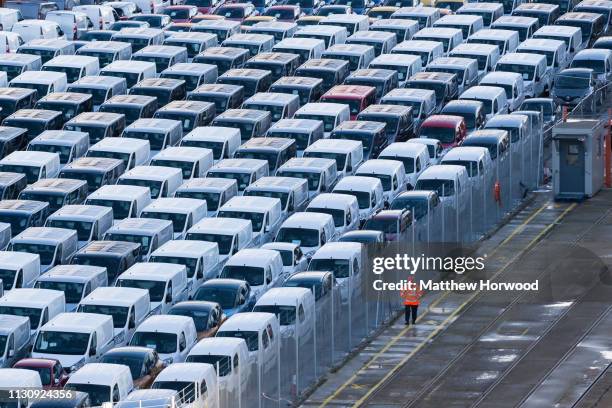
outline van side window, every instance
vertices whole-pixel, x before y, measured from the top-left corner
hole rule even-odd
[[[267,331],[264,330],[262,337],[262,342],[264,350],[265,348],[266,350],[269,346],[270,341],[268,336]]]
[[[358,275],[360,271],[359,267],[359,263],[356,259],[353,264],[353,275]]]
[[[179,337],[179,351],[181,351],[185,350],[186,346],[186,342],[185,335],[182,331]]]
[[[112,397],[112,402],[118,402],[120,398],[119,391],[117,386],[116,384],[113,388]]]
[[[415,165],[416,167],[416,171],[419,172],[421,171],[421,164],[420,157],[418,157],[417,156]]]
[[[268,325],[267,327],[267,331],[269,334],[270,339],[273,341],[274,339],[274,335],[273,330],[271,326],[272,325]]]
[[[479,166],[478,164],[479,170],[479,174],[484,174],[484,165],[482,160],[480,161],[479,162]]]
[[[200,394],[203,396],[205,396],[207,392],[207,385],[205,381],[206,380],[202,380],[201,384],[200,385]]]
[[[234,357],[233,363],[233,367],[236,368],[239,366],[239,358],[238,354],[235,354]]]
[[[298,312],[299,323],[303,323],[305,319],[305,314],[304,310],[303,305],[299,305]]]
[[[93,332],[92,334],[91,341],[90,350],[96,350],[97,352],[97,337],[96,332]]]

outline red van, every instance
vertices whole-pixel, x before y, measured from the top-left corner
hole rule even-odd
[[[358,114],[364,109],[370,105],[375,103],[376,99],[376,87],[357,85],[336,85],[323,95],[320,100],[322,102],[327,102],[340,103],[349,105],[350,111],[350,119],[355,120]]]
[[[462,116],[448,115],[432,115],[423,121],[419,132],[421,137],[436,139],[440,141],[444,149],[455,147],[461,144],[467,133],[465,121]]]

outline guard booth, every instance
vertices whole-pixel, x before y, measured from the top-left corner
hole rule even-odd
[[[604,176],[605,150],[604,152],[605,130],[604,122],[600,120],[577,120],[564,122],[554,126],[552,134],[553,143],[552,160],[554,196],[556,200],[579,200],[591,197],[597,193],[603,186]]]

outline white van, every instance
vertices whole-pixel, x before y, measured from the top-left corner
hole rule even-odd
[[[173,226],[171,221],[158,219],[126,218],[113,225],[104,235],[104,240],[119,241],[127,241],[141,244],[141,250],[139,257],[144,261],[148,260],[151,253],[164,243],[172,239],[173,233]]]
[[[217,217],[222,218],[240,218],[252,221],[253,239],[254,245],[259,245],[271,241],[275,235],[282,221],[281,201],[277,198],[252,196],[248,197],[234,197],[222,206],[219,209]]]
[[[13,368],[2,368],[0,371],[0,382],[5,388],[22,389],[30,388],[31,389],[42,389],[42,384],[40,375],[36,370]],[[36,401],[35,399],[21,398],[10,404],[16,408],[26,408]]]
[[[363,222],[378,210],[382,209],[384,204],[383,189],[380,179],[374,177],[354,176],[349,176],[339,181],[332,192],[337,193],[354,195],[357,198],[359,206],[360,220]]]
[[[175,363],[161,371],[150,388],[157,389],[181,389],[178,396],[182,402],[181,407],[188,408],[197,408],[201,407],[210,408],[219,408],[219,393],[215,369],[211,364],[203,363]]]
[[[120,159],[124,161],[126,170],[130,170],[136,166],[146,165],[148,161],[150,153],[150,144],[149,140],[136,139],[124,137],[120,138],[108,137],[101,140],[89,148],[86,155],[88,157],[102,157]]]
[[[279,320],[280,330],[281,336],[286,340],[303,344],[307,343],[312,337],[314,332],[315,318],[315,302],[314,295],[310,289],[294,287],[282,287],[271,289],[261,296],[253,308],[253,312],[274,313]]]
[[[128,89],[144,79],[152,78],[156,78],[156,66],[153,62],[129,60],[129,61],[119,60],[111,63],[100,70],[100,75],[105,76],[117,76],[126,79]]]
[[[59,154],[55,153],[32,151],[15,151],[0,160],[0,170],[7,172],[15,171],[15,172],[23,172],[24,167],[26,170],[26,176],[28,176],[28,184],[32,184],[40,179],[47,178],[56,178],[59,172],[60,165]],[[23,169],[16,171],[17,168]]]
[[[374,177],[380,179],[383,187],[383,197],[387,205],[399,194],[406,189],[407,183],[406,173],[402,162],[397,160],[389,159],[373,159],[365,162],[358,168],[355,174],[357,176]]]
[[[497,45],[499,47],[500,55],[504,55],[515,51],[519,44],[519,36],[518,31],[497,29],[483,29],[468,37],[467,43],[472,44],[472,43],[481,44]]]
[[[371,61],[368,68],[373,69],[388,69],[397,71],[398,75],[398,88],[404,88],[407,81],[410,77],[422,70],[422,59],[417,55],[401,54],[397,53],[395,54],[382,54]]]
[[[310,59],[317,59],[321,58],[323,52],[326,48],[325,40],[313,37],[309,38],[305,38],[293,37],[282,40],[273,46],[272,51],[275,52],[284,52],[296,54],[300,56],[300,63],[303,63]]]
[[[238,195],[238,186],[236,180],[222,178],[208,177],[206,178],[193,178],[186,181],[176,190],[175,197],[197,199],[206,201],[208,217],[216,217],[219,207],[226,203],[230,199]]]
[[[336,25],[317,25],[315,26],[307,26],[300,29],[294,34],[293,38],[320,39],[325,42],[325,47],[328,48],[337,44],[344,44],[348,36],[347,28]]]
[[[571,61],[576,53],[583,49],[584,45],[582,42],[582,33],[580,28],[573,26],[551,25],[547,25],[539,28],[534,34],[532,38],[537,39],[545,39],[560,40],[564,42],[566,46],[567,61]]]
[[[460,29],[463,35],[463,40],[467,39],[471,35],[484,28],[484,20],[482,16],[470,14],[450,14],[444,16],[433,23],[433,28],[442,27]]]
[[[45,20],[56,22],[58,24],[68,40],[78,40],[81,36],[83,34],[93,28],[92,22],[85,13],[77,11],[59,10],[49,11],[45,16]]]
[[[3,290],[5,295],[10,291],[19,288],[31,288],[40,274],[40,255],[24,252],[0,251],[0,263],[2,267],[0,278],[2,281]]]
[[[441,161],[441,164],[458,165],[464,166],[467,171],[469,180],[473,189],[471,194],[477,197],[481,197],[484,189],[492,185],[494,174],[494,169],[488,149],[484,147],[468,146],[460,146],[450,150]]]
[[[363,261],[362,244],[351,242],[332,242],[323,246],[313,254],[308,270],[311,271],[331,271],[340,289],[341,298],[343,303],[347,303],[351,298],[358,297],[361,293],[361,272],[363,269]]]
[[[482,102],[486,116],[486,121],[498,114],[504,114],[508,113],[508,104],[506,96],[506,91],[501,86],[479,86],[475,86],[465,91],[459,96],[459,100],[474,100]]]
[[[188,230],[206,216],[207,212],[206,200],[202,200],[187,198],[174,198],[159,198],[146,206],[140,214],[140,218],[151,218],[166,219],[172,221],[174,234],[173,239],[183,239],[187,230]]]
[[[89,147],[89,137],[88,133],[84,132],[61,130],[45,130],[29,142],[27,150],[34,151],[41,151],[56,152],[60,154],[60,166],[62,167],[76,159],[84,156]]]
[[[418,40],[413,39],[411,40],[402,42],[397,45],[391,50],[391,54],[412,55],[421,57],[421,65],[424,67],[436,58],[444,56],[444,45],[442,41]]]
[[[121,346],[125,345],[132,335],[137,327],[148,317],[151,311],[151,305],[149,291],[145,289],[134,288],[130,287],[101,287],[96,289],[83,299],[79,305],[77,311],[81,313],[93,313],[113,316],[114,338],[115,346]]]
[[[79,55],[60,55],[43,64],[42,71],[64,72],[67,76],[68,83],[73,83],[85,76],[94,76],[98,75],[100,70],[98,57]]]
[[[186,362],[195,363],[204,363],[211,364],[217,371],[217,376],[220,398],[220,407],[227,407],[231,406],[236,407],[240,405],[239,400],[242,396],[243,390],[247,390],[248,383],[251,373],[251,366],[248,362],[249,351],[245,340],[241,338],[205,338],[201,340],[192,348],[187,357]]]
[[[87,363],[99,361],[100,357],[114,346],[113,318],[108,315],[85,313],[61,313],[40,328],[32,352],[32,358],[46,358],[59,360],[61,364],[68,372],[73,373]]]
[[[154,118],[142,118],[133,122],[125,128],[122,137],[141,139],[150,141],[150,155],[151,157],[167,147],[176,145],[180,142],[182,134],[182,125],[181,121],[168,119]]]
[[[120,364],[98,363],[87,363],[70,376],[65,386],[68,389],[88,393],[92,406],[101,406],[108,403],[116,403],[125,398],[133,390],[133,383],[130,368],[126,365]]]
[[[320,139],[306,148],[302,157],[309,158],[335,159],[337,167],[336,171],[337,179],[354,174],[355,170],[363,163],[364,157],[364,150],[362,141],[342,139]]]
[[[274,250],[280,253],[283,264],[283,273],[286,278],[297,272],[306,270],[307,264],[307,259],[303,254],[299,245],[294,243],[278,242],[270,242],[259,247],[262,249]]]
[[[534,38],[530,38],[520,44],[516,52],[525,53],[545,54],[547,61],[547,65],[551,76],[553,76],[561,70],[567,68],[570,62],[567,53],[566,44],[561,40]]]
[[[247,281],[251,288],[251,296],[257,299],[271,288],[279,286],[285,279],[282,260],[279,252],[271,250],[250,248],[241,250],[229,258],[222,269],[220,276],[221,278],[243,280]]]
[[[497,71],[486,74],[480,81],[480,85],[485,86],[502,87],[505,91],[508,104],[508,110],[511,112],[518,109],[525,99],[524,82],[522,75],[520,73],[510,72],[501,72]]]
[[[239,194],[242,194],[246,187],[260,178],[269,175],[269,166],[267,160],[251,159],[223,159],[209,169],[206,175],[207,178],[210,177],[233,179],[237,180],[238,184],[238,190]]]
[[[440,165],[431,166],[423,172],[417,181],[415,189],[420,190],[433,190],[437,191],[440,201],[448,208],[463,214],[469,203],[469,177],[465,167],[457,165]]]
[[[412,190],[418,177],[430,164],[430,159],[427,147],[421,144],[397,142],[389,145],[382,151],[378,157],[379,159],[383,159],[400,161],[404,164],[404,168],[406,175],[406,190]]]
[[[21,46],[23,41],[20,35],[17,33],[6,31],[0,31],[0,50],[4,50],[5,53],[12,52],[17,52],[20,45]]]
[[[39,99],[50,93],[57,92],[65,92],[67,87],[67,76],[65,73],[57,72],[26,71],[12,79],[9,83],[9,87],[18,87],[34,89],[38,91],[37,98]]]
[[[145,207],[151,203],[151,197],[149,188],[129,185],[104,185],[89,195],[84,203],[87,205],[93,205],[113,208],[113,217],[116,222],[127,218],[133,218],[138,217]]]
[[[275,240],[277,242],[289,242],[299,244],[304,254],[308,257],[312,255],[316,250],[327,242],[336,240],[337,236],[332,215],[324,213],[302,212],[291,215],[281,226]]]
[[[178,146],[166,148],[155,155],[151,160],[150,165],[155,166],[177,167],[181,169],[183,174],[183,179],[204,177],[213,164],[213,155],[212,150],[203,148]]]
[[[276,371],[278,361],[280,357],[277,352],[280,350],[279,340],[280,342],[279,323],[275,315],[271,313],[251,312],[233,314],[229,319],[224,322],[217,332],[216,337],[242,338],[246,341],[249,352],[249,363],[257,371],[259,379]]]
[[[463,33],[461,29],[441,27],[427,27],[429,28],[424,28],[417,32],[413,37],[414,40],[438,41],[443,43],[444,51],[444,55],[447,56],[452,49],[463,42]]]
[[[0,337],[3,338],[3,345],[0,349],[0,373],[4,371],[1,369],[11,367],[22,358],[26,358],[29,352],[30,338],[30,321],[28,317],[22,316],[17,316],[2,314],[0,317]],[[8,382],[2,382],[2,378],[0,374],[0,381],[5,387]],[[24,386],[24,383],[18,386]]]
[[[166,243],[156,250],[151,257],[151,262],[162,263],[169,263],[185,265],[187,269],[188,287],[188,296],[190,298],[204,281],[218,277],[220,272],[219,251],[219,245],[215,242],[211,242],[192,240],[174,240]]]
[[[149,263],[137,263],[118,276],[116,283],[116,287],[123,287],[147,289],[149,292],[151,307],[151,314],[166,314],[170,307],[179,302],[187,300],[187,275],[185,265],[166,263]]]
[[[183,146],[205,148],[212,150],[213,154],[214,164],[223,159],[233,158],[241,143],[241,137],[240,130],[236,128],[212,126],[204,126],[202,127],[197,127],[190,132],[181,139],[180,145]]]
[[[275,177],[263,177],[253,183],[245,189],[244,196],[256,196],[277,198],[281,200],[283,218],[297,211],[303,211],[308,201],[308,181],[302,178],[277,176]]]
[[[516,72],[522,75],[524,81],[525,97],[538,97],[548,92],[551,88],[552,79],[547,68],[547,60],[546,55],[529,53],[520,53],[516,52],[505,55],[499,60],[494,71],[499,71]]]
[[[38,39],[65,39],[65,35],[58,23],[51,21],[43,20],[25,19],[27,20],[22,20],[14,24],[11,31],[20,35],[24,42],[26,43],[31,40]]]
[[[138,346],[151,348],[157,351],[159,357],[164,363],[169,364],[181,363],[185,360],[190,350],[197,342],[197,337],[196,328],[192,318],[190,317],[175,315],[156,315],[148,318],[137,328],[130,342],[130,346]]]
[[[319,21],[319,24],[337,26],[344,27],[348,30],[348,35],[352,35],[359,31],[367,31],[369,26],[369,21],[368,16],[364,15],[354,14],[330,14]]]
[[[58,265],[41,275],[36,281],[35,288],[45,289],[64,292],[65,298],[65,311],[70,312],[74,311],[82,299],[98,288],[103,287],[108,285],[108,280],[106,268],[104,267],[85,265]]]
[[[325,59],[341,59],[349,62],[349,70],[352,71],[358,69],[363,69],[368,68],[368,66],[375,57],[375,51],[373,46],[360,44],[336,44],[323,52],[321,57]],[[335,17],[339,15],[331,15]],[[358,16],[362,18],[366,16]]]
[[[0,8],[0,30],[5,31],[10,31],[15,23],[16,23],[22,18],[20,15],[20,11],[18,10],[2,7],[4,8]]]
[[[341,123],[350,119],[350,110],[348,105],[336,103],[316,102],[304,104],[295,114],[294,119],[309,119],[322,120],[324,124],[324,137],[328,139],[333,129]]]
[[[219,249],[220,263],[224,263],[228,257],[243,249],[253,246],[253,238],[252,223],[250,220],[234,218],[205,218],[189,230],[186,235],[186,240],[204,241],[208,242],[217,243]]]
[[[46,227],[67,228],[71,228],[76,229],[79,249],[83,247],[91,241],[101,240],[105,232],[112,226],[113,220],[113,209],[105,206],[81,205],[65,205],[48,217],[45,225]]]
[[[330,193],[324,193],[316,196],[308,205],[305,212],[325,213],[330,214],[333,218],[337,236],[340,236],[346,232],[359,228],[359,208],[357,198],[353,195]]]
[[[63,292],[56,290],[29,288],[18,288],[12,290],[4,295],[0,300],[0,314],[23,316],[29,317],[30,321],[30,335],[32,340],[41,327],[56,316],[65,311],[65,297]]]
[[[337,164],[336,160],[324,158],[302,158],[295,158],[291,159],[281,166],[276,172],[276,176],[285,177],[302,178],[307,180],[308,184],[308,198],[311,199],[323,192],[330,192],[338,179],[337,170]]]
[[[68,263],[72,255],[77,251],[78,239],[75,230],[71,229],[47,227],[29,227],[19,234],[13,237],[9,245],[9,249],[13,251],[37,253],[40,255],[40,269],[41,273],[46,271],[55,265]]]
[[[486,74],[493,71],[496,64],[500,57],[500,51],[498,46],[493,44],[463,43],[451,50],[449,56],[454,57],[469,58],[476,59],[478,64],[478,78],[480,79]],[[483,4],[481,3],[472,3],[475,4]]]
[[[163,197],[172,197],[183,182],[181,169],[173,167],[157,166],[137,166],[121,175],[117,182],[118,185],[131,186],[139,186],[149,188],[151,199],[157,199]]]
[[[76,6],[72,8],[72,11],[78,11],[86,14],[94,25],[95,28],[99,30],[106,30],[110,29],[110,26],[116,21],[115,15],[116,13],[112,7],[104,5],[83,5],[81,6]]]
[[[440,72],[453,73],[457,75],[458,87],[458,92],[460,93],[465,89],[478,84],[479,75],[478,68],[478,62],[474,58],[452,57],[442,57],[434,60],[426,67],[425,72]]]

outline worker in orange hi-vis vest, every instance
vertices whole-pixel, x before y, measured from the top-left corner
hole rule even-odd
[[[419,303],[421,298],[423,294],[423,290],[420,288],[420,284],[415,284],[413,279],[411,276],[408,280],[410,287],[400,292],[400,295],[404,301],[405,311],[405,324],[409,326],[411,317],[412,324],[416,324]]]

